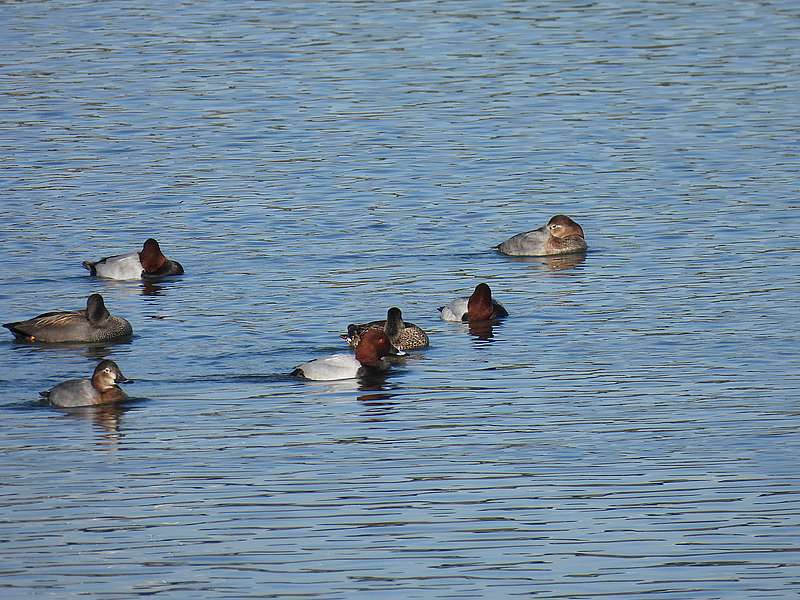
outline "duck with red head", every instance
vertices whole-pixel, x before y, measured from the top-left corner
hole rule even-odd
[[[470,297],[457,298],[446,305],[438,308],[441,314],[441,318],[446,321],[471,322],[491,321],[508,316],[508,312],[502,304],[493,299],[490,287],[484,283],[479,283]]]
[[[556,215],[550,219],[546,225],[534,230],[518,234],[496,246],[497,250],[503,254],[517,256],[547,256],[578,253],[586,251],[588,247],[585,240],[585,236],[581,226],[569,217],[564,215]]]
[[[392,353],[392,346],[389,339],[384,330],[373,328],[364,333],[355,351],[355,357],[349,354],[338,354],[313,360],[300,365],[293,370],[292,375],[300,376],[310,380],[327,381],[357,378],[367,374],[371,371],[381,371],[387,368],[384,358]]]
[[[95,262],[89,261],[84,261],[83,266],[90,271],[91,275],[106,278],[120,280],[147,278],[158,278],[166,276],[183,274],[184,270],[181,264],[176,261],[168,259],[162,252],[158,242],[152,238],[148,238],[144,243],[141,251],[107,257]]]

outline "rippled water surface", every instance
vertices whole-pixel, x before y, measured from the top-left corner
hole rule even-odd
[[[800,6],[795,2],[409,2],[3,3],[0,24],[0,149],[3,157],[0,316],[4,322],[83,305],[93,291],[135,326],[131,343],[89,347],[16,344],[4,329],[0,347],[0,593],[1,597],[350,598],[796,598],[800,592],[800,464],[798,347],[800,70]],[[349,322],[382,318],[394,304],[431,334],[432,347],[400,359],[383,381],[310,383],[286,375],[301,361],[346,349],[338,336]],[[37,402],[37,392],[68,378],[88,375],[102,357],[113,358],[133,380],[131,402],[116,408],[59,410]],[[503,258],[491,246],[562,212],[582,224],[592,250],[587,255],[557,260]],[[80,261],[136,249],[152,235],[188,274],[156,285],[91,279]],[[441,321],[435,307],[487,281],[512,316],[489,332]]]

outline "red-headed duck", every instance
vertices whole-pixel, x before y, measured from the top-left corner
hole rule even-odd
[[[150,237],[144,242],[142,251],[108,257],[95,262],[89,261],[83,261],[83,266],[90,271],[91,275],[106,278],[120,280],[148,278],[155,278],[172,275],[179,275],[185,273],[182,265],[176,261],[170,260],[163,254],[157,241]]]
[[[11,331],[17,339],[30,342],[104,342],[130,337],[133,332],[131,324],[125,319],[109,313],[100,294],[92,294],[87,298],[86,309],[73,311],[60,311],[44,313],[26,321],[7,323],[2,325]]]
[[[355,357],[349,354],[338,354],[313,360],[299,366],[291,373],[311,380],[326,381],[356,378],[365,374],[370,370],[386,370],[386,365],[382,358],[392,353],[392,347],[388,337],[382,329],[369,329],[362,337],[355,351]]]
[[[340,336],[356,349],[359,345],[362,337],[369,329],[380,329],[386,333],[393,347],[402,351],[426,348],[429,344],[429,339],[424,330],[412,323],[403,321],[401,309],[392,306],[387,312],[387,319],[359,324],[348,324],[348,333]]]
[[[52,405],[60,407],[76,407],[113,403],[127,399],[127,394],[116,384],[123,383],[134,383],[124,377],[116,362],[109,360],[101,360],[94,370],[91,379],[75,379],[62,382],[48,391],[40,392],[41,396],[49,400]]]
[[[477,285],[473,293],[470,297],[457,298],[446,305],[438,308],[441,313],[441,318],[446,321],[470,322],[489,321],[508,316],[508,312],[500,303],[493,299],[490,287],[485,282]]]
[[[563,215],[556,215],[550,219],[547,225],[531,231],[515,235],[497,246],[497,250],[506,255],[525,256],[546,256],[584,252],[587,248],[584,233],[580,225],[567,216]]]

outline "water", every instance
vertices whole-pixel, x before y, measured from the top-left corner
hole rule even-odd
[[[0,53],[3,245],[0,261],[0,314],[4,322],[83,305],[90,292],[102,292],[111,311],[134,323],[132,342],[87,348],[0,343],[1,476],[0,587],[3,598],[81,597],[480,598],[516,597],[795,598],[800,590],[800,487],[796,324],[800,233],[797,192],[800,64],[800,11],[794,2],[597,3],[419,2],[382,3],[207,2],[194,4],[41,2],[4,4]],[[433,347],[403,359],[382,382],[307,383],[285,375],[304,360],[345,349],[338,337],[349,322],[381,318],[393,304],[430,333]],[[113,358],[136,383],[126,388],[136,398],[125,406],[63,411],[37,403],[37,392],[68,378],[85,376],[100,357]],[[591,250],[584,258],[551,261],[497,256],[491,246],[558,213],[570,214],[585,228]],[[186,267],[187,275],[155,285],[92,280],[80,261],[135,249],[150,235]],[[512,315],[489,333],[439,321],[435,307],[487,281]]]

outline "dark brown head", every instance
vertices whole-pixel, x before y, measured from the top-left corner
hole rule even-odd
[[[488,285],[484,283],[480,283],[476,287],[473,293],[468,300],[467,313],[467,319],[470,321],[483,321],[492,319],[494,309],[493,307],[491,290]]]
[[[385,328],[385,331],[390,338],[393,338],[401,333],[404,328],[404,322],[403,322],[401,309],[392,306],[387,312],[387,316]]]
[[[546,227],[550,234],[554,237],[561,239],[576,236],[581,238],[585,237],[581,226],[574,221],[570,217],[563,215],[556,215],[550,219]]]
[[[132,381],[127,379],[122,373],[118,366],[114,361],[108,360],[102,360],[96,367],[92,376],[92,383],[95,388],[101,392],[111,388],[120,383],[132,383]]]
[[[100,294],[95,293],[90,295],[87,299],[86,310],[86,315],[89,322],[93,324],[100,323],[104,321],[110,317],[110,313],[105,306],[103,298]]]
[[[139,254],[141,263],[145,272],[148,273],[153,273],[162,268],[167,259],[166,258],[161,251],[158,243],[154,238],[149,238],[144,243],[142,251]]]
[[[392,347],[388,337],[384,331],[379,329],[372,328],[364,333],[358,346],[355,352],[355,358],[363,365],[376,367],[381,364],[381,359],[391,353]]]

